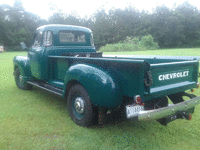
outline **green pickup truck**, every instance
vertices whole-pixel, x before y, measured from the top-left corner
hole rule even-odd
[[[200,96],[198,97],[184,91],[199,87],[198,76],[199,62],[196,60],[189,60],[175,59],[133,58],[103,57],[101,53],[96,52],[93,41],[93,35],[91,30],[84,27],[65,25],[46,25],[38,28],[34,36],[33,44],[28,52],[27,57],[21,56],[17,56],[13,59],[14,67],[14,76],[17,87],[24,90],[30,90],[34,86],[38,87],[63,97],[66,101],[69,113],[73,121],[80,126],[88,126],[98,122],[100,109],[106,112],[118,109],[122,112],[127,119],[140,121],[155,120],[159,122],[163,125],[167,125],[167,123],[176,119],[186,119],[190,120],[195,107],[200,101]],[[174,103],[168,105],[168,97]],[[186,101],[184,97],[188,97]]]

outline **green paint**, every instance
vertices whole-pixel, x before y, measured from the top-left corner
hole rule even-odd
[[[58,59],[57,62],[57,73],[56,71],[57,75],[57,79],[62,80],[64,80],[65,74],[66,76],[66,72],[68,69],[68,61],[63,59]]]

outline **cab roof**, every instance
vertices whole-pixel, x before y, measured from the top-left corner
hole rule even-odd
[[[62,30],[79,31],[90,33],[92,32],[91,30],[85,27],[70,25],[55,24],[51,24],[49,25],[45,25],[38,28],[37,27],[37,31],[43,31],[41,32],[49,30],[54,32],[58,32]]]

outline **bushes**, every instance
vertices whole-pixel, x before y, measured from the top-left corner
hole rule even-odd
[[[6,52],[7,51],[12,51],[10,52],[17,51],[26,51],[24,50],[23,50],[21,46],[9,46],[5,47]]]
[[[150,35],[146,35],[148,36],[145,36],[141,38],[141,42],[140,42],[142,46],[146,48],[146,50],[152,50],[159,49],[158,43],[154,42],[154,38]]]
[[[126,37],[126,40],[122,42],[120,42],[116,44],[107,44],[107,45],[102,47],[99,51],[104,52],[113,52],[128,51],[132,51],[149,50],[154,50],[159,49],[158,43],[154,42],[154,40],[152,36],[150,35],[146,35],[148,36],[143,36],[141,39],[141,40],[137,37]]]

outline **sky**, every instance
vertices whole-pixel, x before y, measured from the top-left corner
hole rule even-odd
[[[91,15],[97,10],[103,7],[107,10],[108,10],[113,7],[116,8],[121,8],[123,9],[130,4],[140,11],[145,10],[151,12],[154,7],[164,4],[166,6],[170,8],[172,7],[174,3],[180,4],[184,2],[185,0],[134,0],[97,0],[99,1],[91,0],[68,0],[70,1],[62,0],[30,0],[32,1],[26,0],[21,0],[25,9],[30,12],[38,15],[43,19],[48,19],[48,17],[52,15],[52,12],[49,7],[49,3],[51,3],[55,5],[64,12],[69,13],[75,11],[81,17],[89,16]],[[200,10],[200,1],[198,0],[188,0],[190,4],[194,5],[195,6]],[[0,0],[0,5],[3,4],[8,4],[12,6],[13,6],[14,2],[14,0]]]

